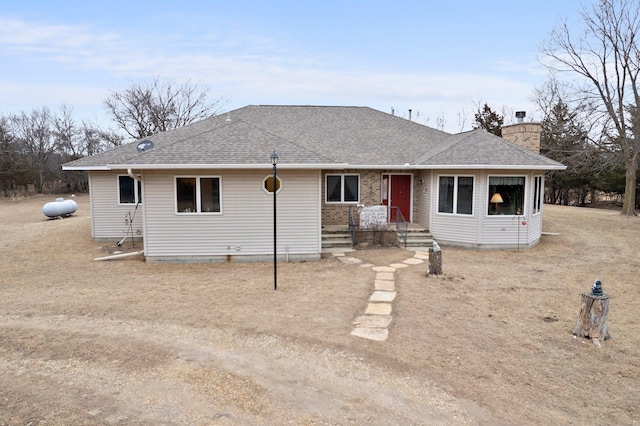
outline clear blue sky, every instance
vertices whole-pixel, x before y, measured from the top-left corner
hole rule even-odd
[[[476,104],[486,102],[495,110],[527,110],[529,119],[536,116],[530,100],[533,90],[546,79],[546,71],[538,62],[538,49],[550,30],[565,18],[576,22],[583,4],[593,0],[481,1],[472,0],[338,1],[245,1],[241,0],[177,1],[30,1],[0,0],[0,115],[48,106],[56,110],[62,102],[74,108],[74,117],[109,125],[102,102],[111,92],[159,76],[179,83],[187,80],[210,89],[211,96],[228,98],[227,110],[255,104],[353,105],[370,107],[404,116],[412,108],[414,120],[435,127],[438,116],[445,118],[445,131],[460,132],[459,113],[467,116],[465,130],[469,129]]]

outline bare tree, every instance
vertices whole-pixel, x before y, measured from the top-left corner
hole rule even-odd
[[[35,188],[38,193],[42,193],[46,178],[46,174],[50,158],[56,152],[57,146],[57,142],[52,131],[52,119],[50,111],[46,106],[41,109],[33,109],[30,114],[24,112],[11,116],[10,121],[12,134],[23,151],[27,156],[32,174],[32,180]]]
[[[163,131],[174,129],[211,116],[219,112],[227,101],[223,98],[219,98],[213,101],[208,100],[209,90],[201,88],[189,81],[180,85],[168,81],[162,82],[158,77],[149,83],[133,83],[128,89],[113,92],[103,103],[119,128],[125,131],[127,135],[135,139],[141,139]]]
[[[29,182],[28,177],[28,167],[26,163],[26,158],[19,144],[12,135],[10,119],[8,116],[0,116],[0,190],[5,197],[15,196],[19,192],[26,193]]]
[[[73,158],[79,158],[82,154],[82,147],[81,134],[73,118],[73,109],[65,104],[60,105],[59,115],[54,115],[51,117],[53,134],[56,140],[56,145],[60,153],[64,153],[67,154]]]
[[[84,155],[93,155],[108,149],[123,145],[124,141],[124,137],[116,131],[112,129],[104,129],[98,125],[84,120],[81,127],[81,132],[83,136],[83,150]]]
[[[468,118],[467,113],[467,112],[463,107],[462,111],[457,113],[457,122],[459,130],[459,132],[463,132],[466,126]]]
[[[622,214],[629,215],[636,215],[636,172],[638,168],[640,152],[640,126],[633,126],[637,118],[632,114],[640,104],[640,89],[637,84],[640,71],[640,50],[637,39],[640,28],[640,10],[635,0],[599,0],[590,10],[585,8],[581,14],[585,29],[584,33],[576,35],[570,30],[567,20],[552,32],[542,48],[542,53],[552,61],[547,66],[552,70],[569,72],[581,78],[574,83],[574,91],[586,102],[598,102],[600,115],[600,123],[612,144],[618,148],[622,154],[626,172],[625,179],[625,193]]]

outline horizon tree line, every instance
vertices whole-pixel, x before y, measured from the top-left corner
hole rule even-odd
[[[552,203],[583,206],[598,201],[598,194],[611,194],[622,197],[622,214],[635,216],[640,205],[638,184],[640,159],[640,13],[636,0],[595,0],[593,4],[582,9],[580,27],[573,30],[566,20],[551,32],[540,49],[544,63],[550,74],[548,82],[534,91],[533,98],[542,112],[541,153],[566,165],[568,170],[547,173],[545,201]],[[188,82],[180,85],[155,79],[146,83],[134,83],[124,90],[111,93],[103,103],[115,125],[114,129],[104,129],[88,121],[75,122],[71,108],[63,104],[58,112],[52,112],[47,107],[0,116],[0,189],[5,197],[26,193],[30,187],[40,194],[44,189],[69,192],[87,190],[85,173],[61,173],[60,164],[157,133],[186,125],[217,114],[226,102],[223,98],[209,100],[209,91]],[[476,105],[473,128],[482,128],[500,137],[504,117],[485,105]]]

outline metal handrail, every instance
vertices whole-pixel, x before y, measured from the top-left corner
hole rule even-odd
[[[356,226],[355,221],[353,215],[352,207],[350,206],[349,205],[348,216],[348,223],[349,231],[351,235],[352,244],[356,245],[355,244],[356,236]]]
[[[395,224],[397,233],[402,237],[404,244],[405,250],[407,246],[408,230],[408,223],[405,219],[401,212],[399,207],[395,206],[390,206],[390,211],[392,210],[396,212],[395,218],[396,218]]]

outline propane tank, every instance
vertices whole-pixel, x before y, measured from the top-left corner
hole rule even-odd
[[[44,215],[50,218],[61,217],[69,216],[77,210],[77,203],[72,200],[64,200],[64,198],[58,198],[53,202],[49,202],[44,205],[42,209]]]

